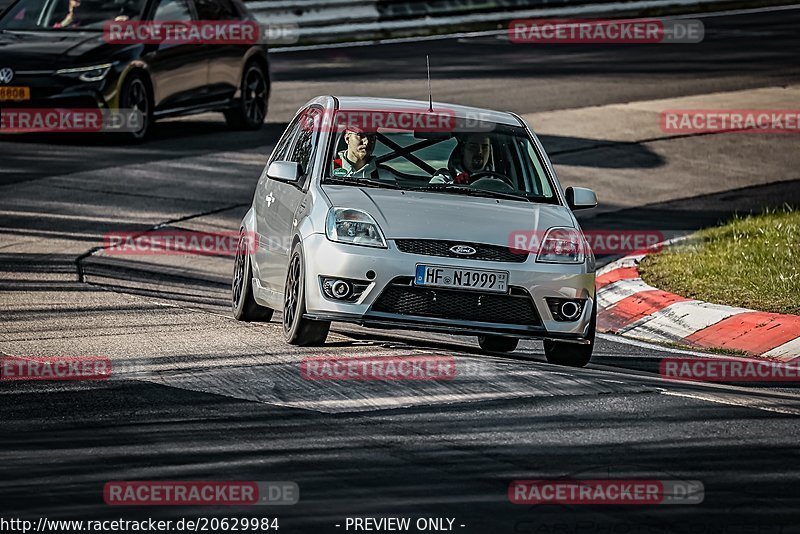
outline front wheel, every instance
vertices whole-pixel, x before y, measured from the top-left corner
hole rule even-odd
[[[597,304],[595,299],[588,335],[589,344],[578,344],[549,340],[544,340],[544,350],[547,361],[554,364],[573,367],[585,367],[589,362],[592,355],[595,342],[595,337],[597,313]]]
[[[301,244],[299,242],[293,249],[288,269],[284,293],[283,327],[286,341],[292,345],[307,346],[320,345],[324,343],[329,331],[330,321],[318,321],[307,319],[302,316],[306,313],[305,298],[305,283],[304,260]]]
[[[269,83],[266,75],[262,67],[256,63],[251,62],[245,68],[240,87],[241,97],[236,106],[229,110],[225,110],[224,115],[227,123],[232,129],[253,131],[261,128],[267,113],[269,93]]]
[[[511,337],[488,335],[484,336],[478,336],[478,341],[479,345],[484,351],[491,352],[511,352],[516,349],[516,348],[520,339]]]
[[[128,112],[133,111],[139,111],[139,118],[142,122],[139,128],[135,131],[128,132],[124,134],[126,140],[130,142],[137,143],[143,142],[147,138],[150,133],[153,120],[153,100],[150,89],[149,83],[144,74],[133,72],[126,78],[120,91],[119,108]]]

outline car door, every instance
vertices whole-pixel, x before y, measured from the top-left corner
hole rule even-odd
[[[208,73],[208,48],[200,43],[161,43],[153,46],[154,50],[147,55],[152,80],[157,111],[185,107],[198,103],[207,95]],[[190,0],[155,0],[151,8],[149,19],[156,22],[173,21],[192,22],[197,20]]]
[[[270,164],[274,161],[287,161],[291,155],[290,151],[298,135],[300,126],[298,117],[288,126],[264,169],[257,185],[254,197],[255,213],[255,230],[259,244],[254,255],[257,271],[256,275],[259,279],[263,287],[276,292],[282,292],[284,282],[280,274],[284,268],[282,264],[286,261],[285,254],[281,252],[284,247],[279,241],[278,235],[282,233],[279,229],[283,227],[276,203],[279,194],[277,190],[278,182],[268,177],[267,172]]]
[[[295,119],[287,132],[290,136],[280,141],[285,145],[277,147],[273,161],[292,161],[300,164],[303,177],[296,183],[285,182],[265,177],[262,190],[256,192],[263,201],[263,210],[260,216],[264,218],[260,223],[265,233],[260,236],[260,244],[265,241],[268,248],[260,245],[257,260],[265,268],[261,271],[262,281],[274,291],[283,292],[291,245],[296,230],[298,213],[306,207],[304,203],[314,159],[319,132],[318,127],[322,112],[320,108],[314,107],[300,113]]]
[[[206,44],[208,55],[208,87],[209,99],[214,101],[232,98],[239,87],[243,58],[251,45],[215,43]],[[243,21],[242,17],[231,0],[194,0],[199,20],[204,21]]]

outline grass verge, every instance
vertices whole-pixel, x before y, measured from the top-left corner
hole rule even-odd
[[[697,232],[686,243],[667,248],[660,253],[646,256],[639,266],[641,276],[646,283],[657,288],[694,299],[770,312],[800,315],[800,210],[786,206],[782,209],[745,217],[737,216],[726,224]]]

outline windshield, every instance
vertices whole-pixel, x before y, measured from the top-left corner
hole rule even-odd
[[[22,0],[7,12],[0,22],[0,30],[102,30],[107,22],[117,21],[138,20],[141,16],[145,0]]]
[[[543,202],[558,203],[541,161],[524,128],[485,122],[472,122],[469,129],[456,128],[452,131],[407,130],[380,128],[368,129],[342,126],[337,129],[329,154],[324,183],[397,188],[409,190],[422,190],[453,194],[467,194]],[[348,124],[336,118],[333,124]]]

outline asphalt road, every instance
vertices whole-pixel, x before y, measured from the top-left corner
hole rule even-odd
[[[347,516],[453,517],[455,531],[475,533],[800,532],[800,471],[797,467],[799,397],[794,389],[674,383],[657,376],[658,360],[681,351],[602,335],[587,369],[560,368],[545,363],[540,342],[526,342],[510,357],[480,357],[473,339],[338,326],[323,349],[285,346],[278,316],[269,324],[243,324],[232,320],[227,302],[232,262],[227,258],[114,258],[91,252],[109,231],[147,230],[155,226],[234,231],[249,202],[264,161],[292,113],[310,97],[327,93],[426,98],[424,55],[431,55],[435,99],[515,111],[533,119],[564,183],[597,188],[602,206],[581,218],[585,228],[638,228],[685,232],[741,212],[800,202],[800,157],[795,136],[727,134],[679,137],[656,133],[641,120],[640,110],[668,108],[692,98],[712,107],[734,101],[739,108],[778,101],[800,80],[797,59],[800,10],[704,18],[707,39],[699,45],[522,46],[494,36],[272,54],[273,95],[268,123],[260,133],[230,133],[216,115],[163,122],[149,143],[124,148],[97,137],[19,137],[0,141],[0,353],[8,355],[105,355],[118,370],[110,381],[86,383],[0,383],[0,517],[53,518],[279,517],[282,532],[343,532]],[[658,506],[527,506],[510,504],[506,493],[511,479],[571,478],[700,480],[705,488],[703,504]],[[190,480],[295,481],[300,487],[300,503],[282,507],[111,507],[103,504],[103,485],[110,480]],[[297,363],[306,356],[407,354],[416,351],[450,354],[477,371],[450,382],[330,384],[301,380]]]

